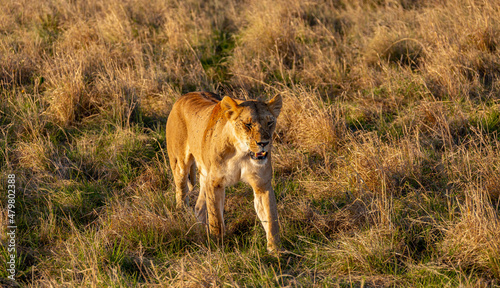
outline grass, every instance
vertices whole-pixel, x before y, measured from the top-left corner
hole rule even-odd
[[[500,287],[499,205],[500,157],[500,57],[498,1],[265,1],[106,1],[38,1],[26,5],[0,0],[0,187],[7,187],[7,174],[16,174],[17,281],[7,280],[7,245],[0,246],[0,284],[9,287],[126,287],[274,286],[304,287]],[[243,184],[227,189],[225,213],[227,234],[221,246],[211,240],[190,210],[176,211],[172,177],[165,151],[165,124],[172,105],[181,94],[199,89],[242,98],[268,99],[279,93],[285,98],[273,147],[274,180],[284,252],[278,259],[266,253],[264,232],[254,212],[251,188]],[[2,201],[0,233],[2,244],[7,244],[7,189],[0,189]],[[197,189],[189,198],[194,204]]]

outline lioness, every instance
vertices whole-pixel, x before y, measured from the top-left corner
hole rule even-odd
[[[278,95],[267,102],[252,100],[245,101],[233,99],[227,96],[222,99],[216,94],[205,92],[192,92],[182,96],[176,101],[168,118],[166,129],[167,147],[171,168],[173,172],[176,189],[176,204],[179,209],[187,204],[187,192],[194,186],[197,166],[200,174],[200,191],[195,208],[196,217],[204,224],[208,224],[210,233],[221,239],[225,232],[223,212],[226,186],[233,185],[241,180],[250,184],[254,192],[254,205],[258,216],[264,227],[267,238],[267,249],[272,252],[279,248],[279,232],[275,194],[271,185],[272,173],[271,155],[272,137],[282,105],[282,98]]]

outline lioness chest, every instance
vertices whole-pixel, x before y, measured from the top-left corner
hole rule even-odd
[[[214,165],[207,167],[203,164],[199,166],[201,177],[206,177],[210,175],[212,178],[221,180],[221,186],[227,186],[234,185],[240,181],[248,182],[251,177],[256,176],[263,165],[256,165],[249,160],[248,153],[237,151],[235,154],[225,156],[222,161],[218,162]]]

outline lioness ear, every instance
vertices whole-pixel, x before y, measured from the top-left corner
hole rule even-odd
[[[227,119],[231,119],[237,117],[241,111],[241,107],[238,106],[237,102],[228,96],[225,96],[221,101],[221,107],[226,110],[225,114]]]
[[[282,106],[282,98],[280,94],[277,94],[276,96],[267,102],[268,107],[270,111],[276,118],[279,116]]]

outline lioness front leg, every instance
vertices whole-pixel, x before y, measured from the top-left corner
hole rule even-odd
[[[206,184],[205,189],[206,205],[208,217],[208,221],[210,234],[214,235],[219,239],[223,238],[225,231],[223,216],[224,202],[225,196],[224,187],[220,184],[220,181],[210,181]]]
[[[280,243],[279,230],[279,225],[278,220],[276,199],[271,183],[267,183],[263,185],[260,183],[256,182],[254,183],[250,183],[253,189],[254,193],[254,205],[258,216],[264,228],[266,233],[267,243],[267,250],[271,252],[278,252]]]

